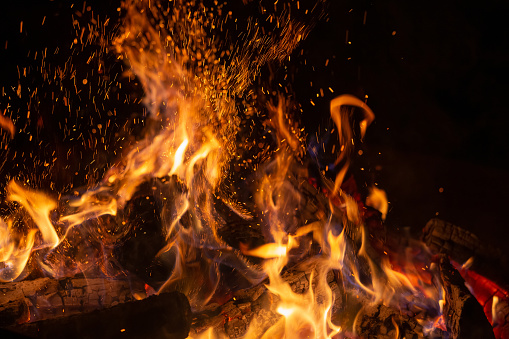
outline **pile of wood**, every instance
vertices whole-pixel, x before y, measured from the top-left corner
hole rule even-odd
[[[179,292],[164,293],[137,301],[132,295],[144,295],[144,286],[135,286],[127,280],[103,279],[86,279],[82,277],[59,279],[41,278],[33,280],[0,284],[0,327],[11,336],[18,335],[29,337],[46,338],[71,337],[78,332],[81,337],[100,338],[126,337],[131,338],[185,338],[190,334],[198,334],[210,328],[234,338],[242,337],[254,318],[258,319],[260,333],[279,321],[281,316],[276,312],[278,298],[269,292],[265,286],[268,280],[243,290],[232,291],[231,300],[218,304],[210,304],[192,315],[187,298]],[[508,280],[507,259],[500,252],[481,245],[476,237],[456,226],[434,219],[428,223],[423,232],[423,240],[432,252],[438,255],[437,260],[439,281],[444,291],[443,318],[447,332],[454,338],[495,338],[491,323],[496,327],[496,338],[509,339],[509,299],[505,287]],[[436,328],[430,332],[423,328],[417,317],[381,303],[372,304],[365,295],[345,286],[339,273],[330,271],[326,279],[334,295],[333,321],[347,325],[351,332],[347,337],[375,338],[417,338],[425,336],[432,338],[443,337],[442,329]],[[297,218],[309,221],[321,219],[327,201],[318,188],[304,180],[295,180],[308,199]],[[317,282],[311,281],[311,272],[302,265],[294,265],[284,270],[283,277],[295,293],[304,293]],[[459,263],[474,259],[470,269],[493,281],[495,285],[489,285],[490,296],[473,295],[466,286],[463,275],[470,286],[480,279],[454,268],[449,258]],[[383,249],[380,234],[386,234],[378,222],[366,222],[372,239],[371,253],[376,261],[377,252]],[[351,228],[346,233],[354,254],[358,252],[359,245],[355,229]],[[145,217],[143,221],[143,235],[152,227],[159,230],[158,220],[154,219],[152,224],[147,222],[151,218]],[[221,230],[233,238],[227,241],[235,247],[234,241],[244,241],[244,235]],[[370,275],[368,266],[360,262],[360,274]],[[252,238],[253,223],[248,223],[245,238]],[[255,230],[258,238],[262,241],[263,230]],[[227,225],[235,229],[235,220],[231,216],[232,223]],[[159,234],[155,232],[148,239],[159,238]],[[139,264],[140,272],[147,270]],[[139,198],[149,204],[150,200]],[[217,206],[223,206],[218,199]]]

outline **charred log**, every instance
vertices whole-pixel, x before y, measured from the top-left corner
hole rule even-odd
[[[439,219],[432,219],[427,224],[423,230],[423,240],[433,253],[445,253],[453,260],[461,264],[473,257],[473,261],[470,269],[492,280],[507,290],[509,286],[509,257],[500,250],[487,245],[482,244],[477,236],[468,231],[457,226]]]
[[[460,339],[495,338],[491,325],[485,315],[482,307],[465,285],[465,282],[458,271],[451,265],[449,258],[445,255],[439,256],[439,274],[441,283],[445,292],[443,313],[445,322],[454,339],[458,338]]]
[[[0,284],[0,327],[23,323],[32,320],[40,320],[91,311],[112,306],[133,300],[132,293],[132,287],[129,282],[122,280],[96,279],[86,279],[81,277],[58,279],[42,278],[33,280]]]
[[[270,293],[263,283],[253,287],[235,292],[232,299],[223,305],[211,305],[204,311],[194,314],[192,324],[192,332],[196,334],[204,331],[211,327],[218,333],[224,333],[231,338],[239,338],[246,332],[252,321],[256,317],[258,328],[254,329],[260,333],[264,333],[268,328],[276,323],[282,316],[275,311],[279,301],[278,297]],[[282,274],[283,279],[289,284],[295,293],[305,293],[314,282],[310,282],[310,273],[306,273],[297,269],[292,269]],[[335,280],[333,272],[329,272],[327,276],[327,281],[333,293],[335,302],[333,306],[333,311],[340,307],[342,299],[342,292],[340,287]]]
[[[190,330],[191,318],[191,310],[187,298],[179,292],[172,292],[150,297],[140,301],[133,301],[117,305],[110,308],[87,313],[35,322],[21,325],[11,328],[12,331],[34,338],[70,338],[78,336],[82,338],[116,338],[120,337],[127,338],[160,338],[181,339],[186,338]]]

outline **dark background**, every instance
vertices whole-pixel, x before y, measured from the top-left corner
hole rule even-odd
[[[429,219],[436,216],[473,231],[484,241],[488,241],[504,249],[509,235],[507,219],[509,140],[509,120],[506,100],[509,87],[507,79],[509,64],[509,28],[504,17],[509,11],[509,3],[500,1],[487,1],[482,4],[471,1],[427,1],[423,2],[390,0],[385,1],[335,1],[331,9],[329,21],[320,23],[305,42],[312,65],[321,65],[312,72],[302,72],[307,81],[313,81],[312,96],[321,88],[333,87],[334,93],[327,93],[322,101],[314,97],[315,106],[307,105],[307,109],[326,111],[331,98],[340,93],[352,93],[362,98],[367,95],[367,104],[375,111],[376,121],[369,127],[363,146],[363,155],[357,157],[354,167],[361,167],[370,173],[364,176],[369,184],[376,182],[387,191],[390,207],[387,226],[397,228],[410,227],[416,235]],[[309,86],[301,91],[302,96],[310,90]],[[326,59],[330,59],[328,67],[324,67]],[[316,78],[317,71],[324,75]]]
[[[327,115],[330,100],[341,93],[351,93],[363,98],[367,95],[367,102],[377,116],[361,147],[364,152],[353,165],[358,173],[363,167],[366,179],[361,185],[376,183],[387,191],[391,206],[387,221],[390,228],[410,227],[416,234],[430,218],[437,216],[473,231],[483,240],[504,248],[509,236],[506,214],[509,188],[507,162],[509,155],[508,111],[506,101],[509,88],[507,78],[509,63],[509,27],[506,23],[509,3],[502,1],[475,2],[455,1],[428,1],[422,2],[398,0],[368,1],[349,1],[335,0],[330,2],[327,17],[319,22],[301,47],[304,51],[301,58],[297,57],[293,85],[297,100],[304,106],[302,120],[311,135]],[[26,52],[65,45],[74,38],[70,15],[84,3],[78,0],[75,9],[70,9],[70,1],[24,1],[5,3],[0,11],[0,88],[17,87],[18,66],[32,63]],[[88,1],[98,13],[116,13],[117,1]],[[18,135],[8,146],[21,150],[37,147]],[[1,101],[3,111],[8,101],[6,93]],[[13,171],[6,163],[3,172]],[[323,97],[316,95],[321,89],[324,93]],[[20,21],[24,28],[20,34]],[[45,25],[40,25],[45,15]]]

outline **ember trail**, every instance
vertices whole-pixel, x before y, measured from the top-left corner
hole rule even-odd
[[[69,122],[82,105],[93,105],[99,115],[102,110],[94,100],[124,102],[143,104],[143,114],[115,135],[116,151],[108,155],[108,126],[97,125],[83,141],[93,152],[92,160],[86,165],[88,184],[77,187],[70,183],[57,191],[53,182],[47,188],[24,172],[11,178],[4,189],[7,211],[0,221],[0,280],[8,292],[0,311],[7,315],[4,325],[17,332],[41,337],[69,336],[80,328],[95,331],[94,324],[101,324],[98,336],[110,337],[123,333],[132,337],[359,338],[468,337],[493,337],[492,326],[506,326],[499,314],[507,305],[507,291],[489,279],[473,293],[481,296],[487,287],[494,293],[480,305],[461,279],[479,279],[462,262],[454,268],[446,255],[434,256],[428,245],[408,237],[394,244],[385,241],[384,220],[389,208],[385,192],[373,185],[368,196],[362,197],[350,169],[354,166],[353,157],[375,117],[366,102],[352,95],[339,95],[330,102],[330,116],[319,132],[309,132],[298,122],[302,108],[292,91],[288,66],[317,20],[325,20],[328,3],[296,1],[270,3],[250,1],[235,5],[193,1],[125,1],[118,9],[120,20],[96,17],[86,4],[77,9],[73,20],[76,36],[70,48],[94,70],[80,79],[81,64],[71,62],[39,69],[45,82],[61,88]],[[6,138],[14,139],[21,123],[5,111],[0,122]],[[55,156],[45,175],[69,168]],[[259,12],[239,22],[234,10]],[[455,228],[434,219],[427,229]],[[478,319],[475,327],[465,324],[467,312]],[[16,296],[16,286],[22,286],[29,298]],[[63,291],[58,302],[47,286]],[[142,315],[149,318],[150,328],[136,320]],[[77,326],[68,314],[80,314]],[[115,108],[106,115],[125,114]],[[102,157],[101,170],[93,164]],[[431,243],[438,234],[430,230]],[[83,301],[93,295],[97,301]],[[114,319],[106,325],[100,319]],[[26,97],[21,88],[18,99]]]

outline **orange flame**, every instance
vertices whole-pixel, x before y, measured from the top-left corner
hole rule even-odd
[[[4,129],[10,133],[11,139],[13,139],[15,135],[16,131],[14,124],[10,118],[4,115],[7,110],[6,111],[5,109],[3,114],[0,114],[0,128],[3,129]]]
[[[42,242],[34,248],[35,240],[37,229],[30,229],[26,235],[20,235],[15,233],[12,226],[12,220],[4,221],[0,219],[0,233],[2,241],[0,244],[0,262],[4,267],[0,279],[2,281],[11,281],[19,277],[28,261],[31,251],[46,248],[53,249],[59,244],[60,240],[50,219],[49,214],[57,207],[56,202],[41,192],[36,192],[25,188],[13,181],[10,181],[7,187],[7,200],[19,203],[30,216],[32,220],[36,225],[42,237]],[[21,238],[18,242],[15,238]]]

